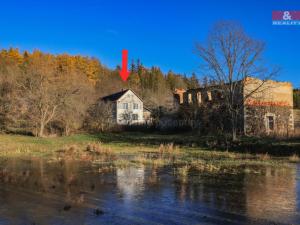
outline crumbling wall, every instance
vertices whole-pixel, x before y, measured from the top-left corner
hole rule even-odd
[[[252,135],[259,136],[263,135],[280,136],[289,136],[293,135],[294,131],[294,126],[293,109],[289,107],[273,106],[246,106],[245,109],[245,118],[244,116],[245,123],[244,132],[248,135]],[[268,126],[269,121],[268,117],[272,116],[274,120],[274,126],[272,130]]]
[[[247,105],[272,105],[289,107],[293,107],[293,88],[291,83],[287,82],[279,82],[271,80],[265,81],[260,80],[252,78],[248,78],[244,84],[244,97]]]
[[[293,92],[292,84],[288,82],[278,82],[270,80],[264,81],[252,78],[249,78],[245,81],[244,92],[245,103],[244,108],[244,133],[250,135],[262,135],[289,136],[294,133]]]
[[[294,124],[295,134],[300,136],[300,109],[294,109]]]

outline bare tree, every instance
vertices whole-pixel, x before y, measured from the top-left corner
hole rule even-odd
[[[109,130],[114,124],[113,119],[113,105],[109,102],[107,102],[99,101],[91,107],[88,111],[88,117],[87,119],[88,127],[94,130],[95,131],[101,131],[101,132]]]
[[[133,123],[133,112],[129,110],[125,110],[122,114],[121,117],[122,115],[122,120],[125,121],[126,121],[126,125],[129,125]]]
[[[237,135],[238,123],[244,103],[256,93],[268,88],[265,84],[266,81],[278,73],[278,69],[269,69],[263,60],[263,53],[265,49],[265,45],[262,41],[255,40],[248,36],[240,25],[233,22],[218,22],[213,28],[209,35],[206,43],[202,44],[196,44],[196,52],[200,57],[203,60],[205,72],[212,81],[217,84],[216,88],[222,95],[227,109],[230,116],[232,140],[237,140]],[[257,84],[257,79],[261,80],[258,85],[256,85],[250,90],[244,93],[243,87],[250,82],[254,80]],[[253,78],[255,79],[249,79],[249,77]]]

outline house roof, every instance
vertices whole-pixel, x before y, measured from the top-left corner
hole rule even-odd
[[[120,99],[126,92],[130,91],[133,92],[143,103],[143,101],[134,91],[130,89],[125,89],[127,90],[123,90],[119,92],[106,96],[102,97],[101,100],[106,101],[116,101]]]
[[[124,90],[123,90],[119,92],[106,96],[102,97],[101,99],[105,101],[116,101],[120,98],[128,91],[130,90],[128,89]]]
[[[152,110],[150,110],[147,106],[146,108],[144,105],[143,110],[146,111],[152,112]]]

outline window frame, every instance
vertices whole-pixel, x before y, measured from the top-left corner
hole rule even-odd
[[[124,109],[128,110],[129,108],[129,107],[128,103],[122,103],[122,109]],[[125,108],[125,106],[126,106],[126,107]]]
[[[139,104],[137,103],[133,103],[133,109],[139,109]]]
[[[138,121],[139,119],[139,118],[138,114],[134,113],[136,114],[132,114],[132,120],[134,121]]]
[[[276,125],[276,115],[273,113],[266,113],[265,116],[265,126],[267,134],[269,134],[275,131]],[[272,126],[271,126],[270,126],[270,122],[272,121]],[[272,127],[272,129],[270,128],[271,127]],[[273,119],[270,119],[271,118]]]
[[[274,116],[267,116],[268,126],[269,131],[274,131],[275,123],[275,121]]]

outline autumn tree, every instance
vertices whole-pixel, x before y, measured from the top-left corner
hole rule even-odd
[[[57,116],[54,120],[54,122],[61,126],[62,130],[65,135],[70,135],[71,132],[81,129],[83,123],[86,116],[86,113],[90,105],[94,103],[97,97],[95,94],[95,89],[93,83],[94,82],[90,82],[90,78],[86,76],[83,72],[75,68],[67,72],[63,71],[58,73],[59,78],[57,86],[61,86],[65,91],[70,91],[64,97],[62,103],[57,112]]]
[[[17,104],[18,106],[16,99],[18,97],[15,88],[16,88],[14,80],[16,70],[15,70],[9,66],[5,65],[0,65],[1,70],[0,73],[0,130],[8,130],[11,124],[16,122],[19,109],[17,109]],[[4,61],[3,62],[0,55],[0,62],[3,63]]]
[[[174,72],[170,70],[167,74],[166,76],[166,80],[168,87],[169,85],[170,90],[174,91],[176,89],[187,89],[188,85],[187,84],[183,77],[179,74],[175,74]]]
[[[88,115],[87,110],[92,105],[96,103],[99,97],[111,94],[120,90],[130,88],[143,98],[145,105],[151,108],[157,108],[161,106],[172,108],[173,98],[172,91],[176,88],[186,88],[191,87],[191,83],[196,80],[193,76],[185,80],[182,75],[171,71],[167,74],[164,74],[159,67],[154,67],[148,68],[143,65],[140,60],[133,61],[130,70],[130,75],[127,82],[123,82],[119,75],[119,69],[118,65],[115,69],[110,69],[102,65],[100,61],[94,58],[80,55],[58,54],[59,55],[47,54],[37,50],[33,52],[26,51],[22,52],[15,48],[0,50],[0,129],[4,131],[32,133],[38,136],[44,136],[51,133],[62,133],[67,135],[82,128],[84,120]]]
[[[22,74],[21,73],[17,80],[17,84],[21,98],[27,109],[26,118],[29,126],[33,128],[35,136],[44,136],[46,126],[57,118],[61,110],[68,98],[78,93],[79,88],[75,85],[70,85],[71,80],[71,76],[67,77],[57,71],[56,60],[53,56],[44,54],[38,51],[35,51],[27,62]]]
[[[193,89],[201,87],[200,86],[199,80],[194,72],[193,74],[192,72],[192,76],[188,78],[186,77],[185,77],[187,85],[188,90],[189,89]]]

